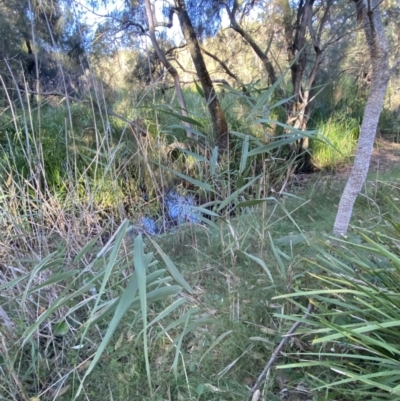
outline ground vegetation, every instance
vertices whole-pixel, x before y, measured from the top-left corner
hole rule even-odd
[[[400,109],[398,6],[397,2],[282,1],[134,1],[98,7],[89,16],[87,6],[76,1],[40,1],[11,0],[0,5],[0,398],[10,400],[287,400],[399,400],[399,218]],[[349,225],[336,230],[348,188],[356,195]],[[364,159],[358,187],[352,182],[359,151],[366,144],[372,160]],[[299,156],[306,154],[309,168],[302,170]]]

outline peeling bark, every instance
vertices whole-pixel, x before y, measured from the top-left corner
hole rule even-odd
[[[372,65],[372,74],[370,91],[365,108],[360,134],[353,167],[341,198],[334,226],[333,231],[336,236],[345,235],[348,229],[353,210],[354,203],[364,184],[368,171],[380,115],[383,107],[387,88],[390,77],[388,44],[381,18],[379,6],[381,0],[352,0],[356,3],[358,14],[358,20],[362,23],[369,49]]]

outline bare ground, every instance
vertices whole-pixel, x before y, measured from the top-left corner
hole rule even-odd
[[[369,173],[384,173],[396,169],[400,170],[400,143],[389,141],[382,138],[377,138],[375,142],[369,169]],[[352,163],[339,167],[333,172],[327,173],[323,172],[319,172],[319,178],[323,180],[329,176],[329,178],[339,181],[347,180],[350,174],[352,167]],[[295,181],[302,186],[303,185],[315,180],[315,174],[300,174],[295,176]]]
[[[381,138],[378,138],[375,142],[373,152],[371,159],[369,170],[370,173],[382,172],[383,173],[391,170],[396,168],[400,168],[400,143],[391,142]],[[352,167],[351,165],[343,168],[335,173],[344,178],[348,178]]]

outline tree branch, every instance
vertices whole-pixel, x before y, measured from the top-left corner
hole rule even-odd
[[[235,31],[240,34],[247,43],[253,50],[262,62],[268,74],[269,79],[272,85],[277,81],[276,73],[273,66],[269,58],[268,59],[268,54],[263,52],[263,51],[250,34],[245,30],[242,27],[236,20],[236,13],[239,8],[238,2],[239,1],[235,0],[232,7],[231,11],[226,3],[223,4],[226,10],[230,20],[230,27]],[[283,98],[284,95],[282,90],[279,86],[276,88],[279,95]]]
[[[180,84],[180,80],[179,75],[177,71],[174,66],[170,63],[165,54],[158,44],[157,39],[155,34],[154,15],[154,11],[150,2],[150,0],[145,0],[145,5],[146,11],[149,27],[149,33],[152,44],[156,52],[158,57],[164,66],[168,71],[173,78],[175,84],[177,97],[180,105],[182,115],[185,117],[188,117],[187,107],[182,90]],[[184,120],[183,124],[187,127],[186,133],[188,138],[193,138],[195,135],[192,133],[190,124]]]
[[[174,61],[175,61],[182,70],[183,71],[186,73],[192,74],[193,75],[197,75],[197,72],[193,70],[189,70],[184,67],[178,60],[178,59],[174,57],[175,58],[169,58],[169,60]]]
[[[219,63],[226,73],[228,75],[237,81],[242,88],[243,93],[247,93],[247,90],[245,86],[236,74],[233,73],[226,64],[226,63],[221,60],[215,55],[209,52],[203,47],[202,46],[202,50],[205,54]]]
[[[185,44],[178,46],[174,46],[169,49],[165,51],[166,56],[167,55],[171,53],[176,50],[181,49],[183,49],[187,47],[187,46],[186,42]]]
[[[392,76],[395,72],[395,70],[399,67],[400,63],[400,59],[399,59],[397,60],[396,60],[392,67],[390,69],[390,75]]]
[[[271,369],[283,347],[286,343],[290,337],[297,329],[303,322],[299,321],[293,324],[293,325],[287,333],[283,338],[272,354],[269,361],[262,372],[259,376],[255,384],[251,390],[247,400],[248,401],[252,398],[253,394],[257,391],[268,372]],[[309,302],[306,313],[303,315],[302,320],[304,320],[310,315],[313,310],[313,305]]]

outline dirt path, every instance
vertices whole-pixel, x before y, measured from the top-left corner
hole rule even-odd
[[[397,167],[400,168],[400,144],[388,141],[381,138],[378,138],[375,142],[369,170],[370,173],[375,173],[379,172],[383,173]],[[342,175],[344,179],[349,177],[352,166],[350,165],[337,172],[338,175]]]
[[[397,168],[400,170],[400,144],[380,138],[378,138],[375,142],[369,169],[369,173],[384,173]],[[332,173],[321,172],[316,174],[320,174],[320,178],[329,176],[331,180],[333,178],[338,181],[347,180],[351,172],[352,164],[349,164],[338,168]],[[300,174],[296,176],[296,181],[302,185],[311,181],[315,180],[316,175],[314,174]]]

